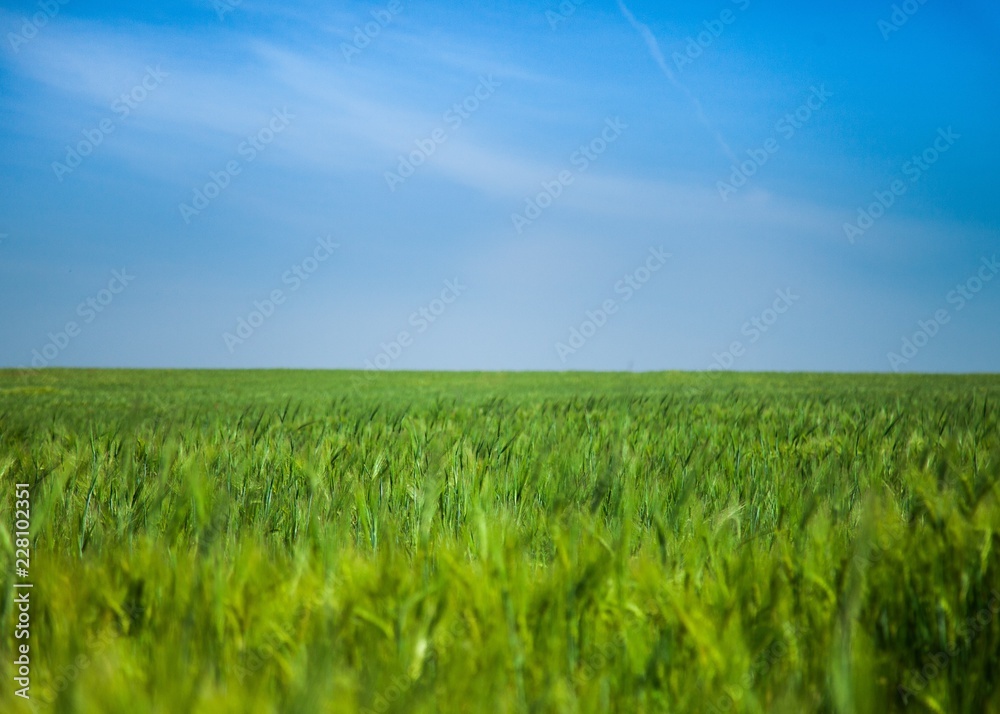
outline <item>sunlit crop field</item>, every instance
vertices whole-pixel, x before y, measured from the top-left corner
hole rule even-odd
[[[60,371],[0,372],[0,547],[4,552],[0,710],[79,712],[776,712],[1000,711],[1000,377],[758,375]],[[31,702],[15,697],[15,488],[30,484]]]

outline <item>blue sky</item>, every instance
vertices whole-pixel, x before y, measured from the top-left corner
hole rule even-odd
[[[1000,203],[997,199],[1000,10],[987,1],[830,4],[816,6],[748,0],[662,4],[647,0],[566,2],[374,3],[85,3],[47,0],[5,4],[0,12],[0,366],[301,367],[390,369],[996,371],[1000,368]]]

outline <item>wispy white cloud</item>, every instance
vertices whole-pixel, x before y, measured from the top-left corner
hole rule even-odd
[[[399,77],[387,77],[385,67],[355,67],[345,73],[342,58],[335,50],[319,56],[269,41],[228,33],[217,38],[213,56],[237,56],[239,61],[221,65],[206,61],[200,42],[182,40],[154,29],[120,34],[83,22],[70,20],[51,30],[53,45],[35,54],[26,53],[13,61],[19,72],[77,100],[104,107],[149,63],[160,64],[172,75],[155,97],[129,120],[142,132],[107,149],[131,160],[138,170],[168,178],[166,171],[176,171],[177,156],[189,155],[189,164],[198,174],[215,166],[205,164],[206,146],[215,146],[212,156],[241,139],[276,106],[287,106],[296,115],[294,130],[286,133],[272,160],[290,170],[330,176],[343,172],[367,172],[377,185],[383,172],[394,167],[397,155],[411,151],[413,142],[440,124],[440,116],[421,107],[419,83],[410,97],[387,98],[383,86]],[[749,188],[724,207],[714,186],[705,183],[656,180],[605,170],[599,164],[577,179],[558,204],[574,214],[708,226],[763,225],[836,235],[842,220],[837,210]],[[499,205],[498,215],[520,210],[522,200],[537,193],[541,183],[567,167],[553,151],[547,159],[526,153],[523,149],[492,140],[488,131],[472,127],[450,138],[421,171],[432,177],[477,191]],[[463,78],[491,66],[440,48],[431,53]],[[642,33],[668,79],[690,96],[666,65],[653,35],[621,4],[622,12]],[[495,71],[542,82],[546,77],[508,65],[495,65]],[[170,142],[149,142],[156,135],[170,138]],[[64,133],[57,141],[71,140]],[[566,155],[575,147],[567,143]]]
[[[659,68],[673,86],[684,95],[691,104],[698,120],[712,135],[716,142],[728,158],[735,163],[738,159],[719,130],[712,125],[705,113],[700,101],[685,84],[681,82],[670,68],[666,61],[655,36],[647,25],[638,21],[622,0],[618,0],[618,5],[623,15],[644,40],[651,55]]]

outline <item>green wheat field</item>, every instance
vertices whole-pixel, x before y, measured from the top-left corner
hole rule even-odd
[[[0,370],[0,578],[0,712],[172,713],[317,712],[1000,712],[1000,377],[996,376],[433,373]],[[30,490],[30,640],[17,640],[15,487],[20,482]],[[16,646],[30,643],[30,701],[17,696]]]

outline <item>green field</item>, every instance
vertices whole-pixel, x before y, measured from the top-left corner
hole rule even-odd
[[[43,370],[0,372],[0,549],[5,563],[0,603],[0,712],[219,712],[1000,712],[1000,376],[378,373]],[[30,705],[15,696],[15,499],[15,483],[30,483]]]

